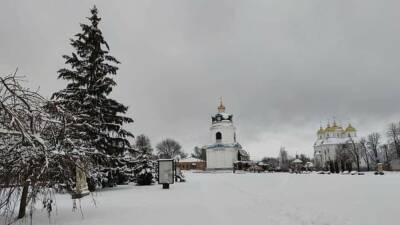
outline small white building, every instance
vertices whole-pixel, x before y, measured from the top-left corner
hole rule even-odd
[[[229,169],[233,168],[233,163],[237,161],[245,161],[250,159],[248,154],[237,141],[236,128],[233,124],[233,115],[225,112],[225,107],[221,100],[220,104],[218,108],[218,113],[214,116],[212,116],[212,123],[210,129],[210,144],[203,147],[206,152],[206,159],[207,169]]]

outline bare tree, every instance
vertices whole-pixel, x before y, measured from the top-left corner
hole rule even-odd
[[[285,149],[285,147],[281,147],[279,152],[279,156],[278,158],[279,162],[279,166],[281,169],[281,170],[285,171],[289,169],[289,162],[288,153]]]
[[[400,158],[400,122],[397,126],[395,123],[391,123],[389,126],[389,127],[386,134],[387,134],[388,139],[390,140],[394,148],[398,158]]]
[[[159,157],[162,158],[173,158],[177,156],[179,156],[182,158],[186,158],[187,156],[187,154],[186,153],[182,151],[182,148],[180,144],[176,141],[168,138],[164,140],[157,144],[156,148],[158,152]]]
[[[191,157],[203,160],[206,160],[206,154],[205,149],[200,148],[196,146],[195,145],[193,152],[192,154],[191,152]]]
[[[381,144],[383,145],[379,146],[379,149],[382,153],[384,161],[384,166],[385,164],[386,169],[390,169],[390,157],[388,144]]]
[[[149,137],[143,134],[136,136],[136,138],[135,145],[137,149],[140,153],[152,154],[153,150]]]
[[[367,142],[365,138],[361,138],[359,144],[360,144],[360,148],[361,156],[364,160],[367,166],[367,170],[370,171],[370,156],[369,151],[367,147]]]
[[[335,167],[339,167],[340,166],[340,169],[343,171],[347,170],[351,171],[352,167],[353,158],[351,153],[350,150],[350,146],[347,144],[341,144],[336,147],[336,159],[334,163],[335,166]],[[339,168],[335,168],[337,172],[339,172],[338,170]],[[341,164],[339,165],[335,165],[337,163]]]
[[[18,218],[23,218],[26,214],[26,209],[30,202],[32,207],[38,194],[43,194],[45,199],[49,198],[48,188],[55,183],[59,182],[70,183],[75,176],[76,161],[82,156],[83,145],[71,135],[70,125],[74,117],[45,99],[37,91],[33,91],[20,85],[22,79],[14,74],[4,77],[0,77],[0,185],[0,210],[5,216],[12,215],[19,198],[19,207]],[[52,205],[52,200],[47,202]]]
[[[355,143],[354,139],[350,136],[349,137],[349,145],[350,143],[349,151],[353,157],[354,160],[356,164],[357,170],[359,173],[360,171],[360,164],[361,152],[359,146],[359,144]]]
[[[269,165],[270,167],[270,169],[274,169],[279,166],[279,160],[277,158],[271,157],[263,157],[261,161],[264,163]]]
[[[299,159],[303,162],[303,165],[306,163],[311,161],[311,159],[306,155],[302,153],[302,154],[299,155]]]
[[[375,163],[379,163],[380,159],[379,161],[378,148],[380,143],[380,139],[381,137],[379,133],[375,132],[373,132],[367,136],[367,146],[373,154],[373,159]]]

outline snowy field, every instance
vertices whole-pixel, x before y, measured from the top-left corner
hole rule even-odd
[[[187,183],[175,183],[169,190],[163,190],[160,185],[146,186],[127,185],[101,191],[95,194],[96,207],[91,197],[85,197],[81,202],[83,217],[79,211],[72,212],[72,201],[68,195],[57,195],[57,207],[51,219],[51,224],[65,225],[69,224],[74,225],[158,225],[162,224],[187,225],[218,225],[255,224],[288,225],[313,224],[320,225],[337,224],[344,225],[348,224],[357,225],[394,225],[400,224],[400,173],[394,173],[381,176],[376,176],[369,174],[362,176],[305,174],[301,175],[287,174],[278,174],[186,173]],[[38,210],[32,223],[37,225],[50,224],[45,211]],[[26,221],[28,225],[32,221]]]

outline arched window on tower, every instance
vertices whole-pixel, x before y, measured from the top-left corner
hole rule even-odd
[[[222,135],[221,132],[217,132],[216,135],[216,142],[219,143],[220,143],[222,139]]]

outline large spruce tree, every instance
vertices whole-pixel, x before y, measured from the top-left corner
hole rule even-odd
[[[134,121],[130,118],[123,115],[127,112],[127,107],[113,99],[108,97],[112,91],[116,84],[112,77],[117,73],[119,61],[109,54],[109,47],[107,43],[104,39],[101,31],[98,26],[101,19],[98,15],[98,9],[94,6],[91,10],[91,15],[88,19],[90,24],[81,24],[82,32],[77,34],[71,40],[71,44],[75,50],[72,54],[63,56],[70,68],[63,68],[58,71],[59,78],[68,81],[67,87],[53,94],[53,98],[59,104],[61,104],[69,110],[80,113],[76,118],[77,122],[76,133],[82,139],[90,143],[100,154],[104,154],[108,156],[119,156],[125,149],[130,148],[128,137],[133,137],[133,135],[122,127],[124,123],[130,123]]]

